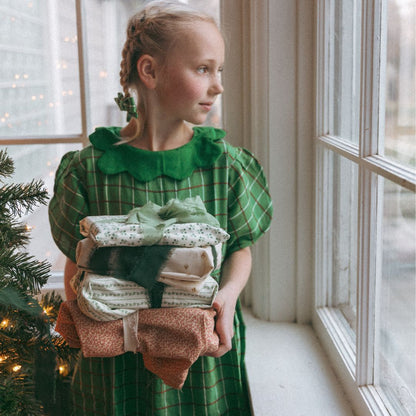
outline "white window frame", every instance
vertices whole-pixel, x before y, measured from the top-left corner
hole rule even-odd
[[[361,86],[359,142],[358,146],[328,134],[330,121],[329,81],[331,77],[328,51],[331,4],[335,0],[316,0],[316,147],[315,250],[315,307],[313,317],[313,324],[340,378],[357,414],[362,415],[396,415],[394,407],[375,386],[374,361],[377,345],[377,324],[376,283],[381,277],[381,269],[377,261],[381,256],[376,254],[380,247],[381,207],[383,196],[379,190],[380,184],[385,178],[411,191],[416,192],[416,175],[414,171],[391,161],[379,154],[379,132],[384,131],[383,92],[384,69],[381,65],[383,61],[383,44],[386,40],[385,5],[384,0],[362,0]],[[327,268],[330,263],[327,256],[331,255],[331,242],[325,238],[330,211],[323,201],[322,195],[329,187],[330,178],[324,174],[329,165],[326,149],[346,158],[358,166],[359,172],[358,252],[357,315],[357,344],[353,345],[346,329],[335,310],[327,307],[328,283],[331,277]]]

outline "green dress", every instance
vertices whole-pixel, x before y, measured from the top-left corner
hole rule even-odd
[[[272,213],[272,205],[262,168],[251,153],[242,148],[233,147],[224,140],[225,131],[207,127],[195,127],[192,140],[180,148],[154,152],[135,148],[127,144],[114,145],[119,139],[120,127],[97,128],[90,137],[91,145],[80,151],[70,152],[63,157],[56,174],[54,194],[49,206],[49,214],[52,233],[56,244],[65,255],[74,261],[76,244],[82,237],[79,231],[79,220],[88,215],[122,215],[150,201],[162,206],[172,198],[183,199],[199,195],[204,203],[208,212],[215,216],[231,237],[223,247],[225,258],[238,249],[250,246],[269,229]],[[245,329],[239,302],[235,313],[232,349],[221,358],[202,357],[191,367],[186,382],[180,391],[166,385],[156,376],[144,368],[141,354],[128,353],[111,358],[79,358],[72,383],[74,415],[124,416],[201,415],[251,415],[244,361],[245,345]],[[220,273],[212,277],[220,281]]]

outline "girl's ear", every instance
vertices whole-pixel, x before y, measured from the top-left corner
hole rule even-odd
[[[150,89],[154,89],[156,85],[156,71],[157,63],[155,59],[150,55],[146,54],[141,56],[137,62],[137,72],[141,81],[146,87]]]

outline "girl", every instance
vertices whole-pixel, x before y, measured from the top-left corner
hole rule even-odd
[[[224,41],[213,18],[178,4],[157,2],[149,5],[130,19],[121,62],[121,84],[125,93],[116,99],[121,109],[127,110],[129,123],[123,129],[115,127],[99,128],[90,136],[91,145],[80,151],[67,153],[63,158],[57,172],[54,193],[49,209],[52,233],[58,246],[68,258],[65,269],[67,299],[76,297],[68,283],[76,271],[75,248],[81,238],[78,222],[87,215],[122,215],[151,201],[161,206],[173,198],[201,197],[209,213],[215,216],[231,237],[224,245],[224,260],[221,272],[214,276],[221,285],[214,303],[217,312],[216,329],[220,339],[220,347],[214,355],[201,357],[191,368],[182,391],[171,388],[145,369],[140,354],[127,353],[113,358],[80,358],[73,379],[74,414],[79,415],[250,415],[250,409],[244,363],[245,333],[238,298],[248,279],[251,267],[250,246],[269,228],[272,212],[271,200],[261,166],[248,150],[233,147],[224,140],[225,132],[218,129],[197,126],[203,124],[216,99],[223,91],[220,79],[224,58]],[[136,92],[138,101],[137,110],[130,92]]]

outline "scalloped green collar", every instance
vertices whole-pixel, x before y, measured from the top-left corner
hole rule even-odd
[[[178,148],[164,151],[152,151],[136,148],[127,144],[115,145],[120,139],[120,127],[101,127],[96,129],[94,133],[90,135],[90,141],[94,147],[104,152],[98,161],[98,169],[105,174],[117,174],[123,172],[127,172],[140,181],[149,181],[163,174],[177,180],[182,180],[190,176],[195,169],[212,166],[222,153],[222,146],[216,142],[227,134],[222,130],[211,127],[193,127],[194,135],[188,143]]]

